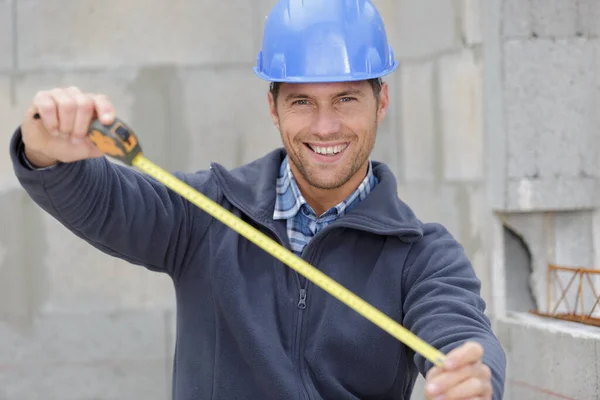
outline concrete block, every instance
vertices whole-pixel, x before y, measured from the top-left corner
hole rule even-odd
[[[532,27],[531,14],[529,1],[519,0],[503,0],[502,9],[502,36],[506,38],[523,38],[531,36]]]
[[[536,118],[536,111],[540,113],[539,107],[534,103],[534,99],[538,96],[536,88],[530,88],[531,84],[529,81],[535,73],[539,73],[543,66],[535,62],[527,63],[530,69],[536,70],[524,72],[524,61],[529,59],[527,51],[531,44],[518,41],[506,42],[504,47],[505,55],[504,65],[505,71],[505,100],[504,105],[506,112],[507,160],[507,174],[509,178],[534,177],[540,175],[537,162],[539,145],[537,131],[535,126]]]
[[[253,160],[282,145],[280,134],[275,128],[269,114],[267,98],[268,84],[255,76],[249,67],[239,68],[233,67],[210,70],[186,70],[181,72],[180,79],[186,83],[182,96],[182,104],[186,107],[183,121],[190,134],[190,168],[194,170],[208,168],[210,163],[214,161],[229,167],[233,167]]]
[[[443,144],[436,132],[436,103],[434,97],[434,86],[433,82],[434,76],[433,62],[424,62],[422,63],[408,64],[401,65],[401,88],[402,98],[400,103],[401,111],[400,119],[403,142],[402,147],[402,163],[406,182],[428,181],[433,182],[436,178],[437,171],[441,170],[442,149]]]
[[[6,399],[104,399],[139,398],[163,399],[168,397],[168,379],[165,368],[167,359],[165,313],[146,313],[138,312],[115,314],[71,314],[40,316],[31,326],[20,327],[0,322],[0,336],[4,345],[0,350],[0,386]]]
[[[46,253],[44,259],[49,294],[42,306],[42,311],[49,313],[62,312],[102,312],[149,308],[153,307],[168,308],[174,306],[174,294],[172,284],[167,276],[163,276],[102,253],[68,231],[50,216],[46,215],[38,220],[43,221],[42,230],[45,236]]]
[[[597,139],[596,134],[589,130],[588,134],[583,137],[581,141],[575,143],[579,145],[579,149],[581,156],[581,175],[591,177],[600,178],[600,143]]]
[[[5,367],[0,373],[0,399],[5,400],[110,400],[133,399],[162,400],[170,398],[170,380],[165,379],[164,360],[125,360],[123,361],[106,361],[97,365],[84,364],[80,365],[40,365],[36,363],[32,365],[12,367]]]
[[[530,6],[530,13],[532,20],[532,32],[539,37],[573,37],[577,32],[577,26],[578,6],[577,1],[551,0],[529,0]]]
[[[477,275],[482,281],[482,296],[486,302],[490,302],[492,292],[488,259],[488,249],[485,248],[484,237],[486,233],[486,215],[484,186],[477,184],[445,184],[417,182],[398,185],[399,196],[416,214],[418,218],[425,222],[435,222],[443,224],[455,238],[464,248],[467,256],[471,262]]]
[[[134,99],[130,122],[140,134],[146,155],[167,170],[181,170],[186,169],[192,156],[190,144],[190,134],[184,122],[185,112],[189,105],[183,103],[183,94],[186,83],[179,74],[178,68],[171,66],[160,66],[158,67],[145,67],[139,69],[134,80],[129,84],[128,89]]]
[[[34,362],[47,363],[57,362],[72,363],[108,360],[143,360],[162,359],[166,353],[166,318],[164,312],[136,312],[102,313],[98,312],[42,314],[34,319],[33,323],[27,327],[19,327],[4,323],[0,325],[2,340],[5,345],[0,350],[0,361],[17,364]]]
[[[483,67],[483,85],[485,94],[493,93],[496,95],[484,95],[482,108],[485,134],[484,147],[484,166],[488,190],[488,203],[491,208],[503,206],[505,195],[506,167],[506,159],[505,106],[502,93],[503,93],[504,78],[502,44],[504,40],[501,33],[503,20],[502,13],[504,4],[504,0],[485,0],[481,4],[482,31],[485,45],[481,47]],[[501,237],[502,233],[500,228],[496,226],[490,234],[486,235],[491,241],[496,236]],[[490,248],[500,248],[491,242]],[[498,224],[490,223],[490,228]],[[496,263],[496,257],[490,263]],[[498,269],[499,276],[502,275]]]
[[[573,211],[571,212],[559,212],[555,214],[556,232],[556,239],[555,262],[561,265],[572,267],[594,268],[593,215],[593,211]]]
[[[519,102],[505,102],[506,118],[506,155],[505,159],[507,179],[512,179],[529,178],[534,179],[539,176],[538,156],[539,152],[539,141],[535,125],[535,106],[530,103],[526,103],[524,100]]]
[[[531,180],[527,179],[517,180],[510,180],[507,184],[507,203],[504,211],[537,211],[574,210],[579,209],[594,208],[598,206],[598,185],[596,179],[584,178],[579,179],[549,179]]]
[[[396,27],[395,32],[397,45],[396,50],[396,56],[403,60],[409,59],[429,57],[438,53],[450,51],[457,48],[461,44],[458,35],[459,29],[456,25],[456,11],[452,0],[408,0],[396,3]]]
[[[490,238],[488,236],[490,223],[488,222],[492,217],[487,206],[486,200],[485,187],[480,184],[463,184],[458,186],[456,200],[462,223],[462,227],[459,240],[472,264],[476,274],[482,282],[481,295],[488,305],[488,309],[490,308],[493,300],[492,273],[490,264],[491,250]]]
[[[589,37],[597,37],[600,33],[600,12],[600,3],[595,0],[577,0],[578,14],[578,30],[580,33]]]
[[[42,236],[37,228],[41,215],[40,211],[31,207],[31,203],[24,192],[16,183],[10,184],[5,181],[0,190],[0,218],[3,228],[0,232],[0,320],[25,321],[31,319],[34,310],[39,309],[49,293],[46,286],[47,276],[43,263],[43,258],[47,250]]]
[[[11,2],[0,2],[0,71],[5,70],[10,70],[13,66],[13,28],[12,8],[15,5]]]
[[[0,74],[0,131],[3,138],[7,138],[3,142],[2,150],[0,153],[0,180],[6,179],[13,176],[13,170],[10,158],[9,159],[8,147],[10,135],[11,135],[21,122],[22,114],[12,103],[11,98],[11,78],[7,75]]]
[[[594,63],[596,46],[583,38],[551,41],[540,40],[534,41],[509,41],[504,45],[505,63],[505,96],[509,160],[508,170],[510,178],[537,177],[556,179],[570,179],[580,176],[583,168],[580,152],[596,151],[594,147],[582,150],[578,143],[591,140],[588,135],[597,135],[596,131],[595,102],[596,98]]]
[[[461,232],[462,222],[457,210],[461,205],[456,203],[457,190],[456,185],[428,183],[424,182],[420,183],[416,183],[401,184],[398,188],[398,192],[400,199],[412,208],[418,218],[425,222],[437,222],[442,224],[454,235],[458,238]]]
[[[444,158],[443,171],[444,178],[451,181],[476,181],[483,178],[483,89],[482,66],[481,62],[470,49],[441,58],[439,64],[439,87],[441,125],[444,148],[443,153]]]
[[[481,4],[482,0],[461,0],[461,6],[463,14],[462,17],[462,25],[463,39],[468,46],[475,45],[483,43],[482,22],[482,6]]]
[[[596,328],[588,326],[525,315],[517,315],[500,319],[498,332],[501,342],[505,347],[508,359],[507,396],[508,400],[529,400],[546,398],[597,399],[600,388],[597,378],[600,373],[600,366],[598,360],[598,346],[600,338]]]
[[[471,228],[470,223],[471,222],[470,207],[475,205],[470,203],[470,198],[465,194],[466,188],[460,185],[445,184],[441,185],[433,183],[409,183],[400,185],[398,190],[400,199],[408,205],[416,214],[418,218],[425,222],[437,222],[443,224],[458,240],[467,239],[462,237],[462,233],[467,231]]]
[[[593,213],[592,227],[593,237],[594,243],[593,241],[594,257],[593,264],[593,268],[600,269],[600,210],[596,209]]]
[[[142,0],[131,1],[126,4],[116,0],[111,0],[99,7],[93,1],[44,1],[25,0],[18,2],[18,59],[20,68],[26,70],[42,68],[113,67],[122,65],[223,63],[228,62],[254,62],[256,56],[253,52],[253,31],[252,4],[242,0],[235,0],[227,2],[197,2],[167,3],[156,0],[150,2]]]

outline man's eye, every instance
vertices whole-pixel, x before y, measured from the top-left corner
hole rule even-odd
[[[308,101],[306,100],[298,100],[293,102],[294,105],[308,105]]]
[[[344,97],[339,100],[342,102],[349,102],[355,100],[355,98],[351,97]]]

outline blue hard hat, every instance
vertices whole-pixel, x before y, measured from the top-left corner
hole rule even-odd
[[[257,57],[257,63],[254,69],[255,74],[265,80],[275,82],[331,82],[363,80],[381,77],[394,71],[398,65],[388,41],[382,18],[371,0],[279,0],[266,18],[261,49]]]

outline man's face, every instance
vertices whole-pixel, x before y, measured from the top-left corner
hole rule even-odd
[[[282,136],[282,140],[291,162],[291,168],[296,176],[300,175],[309,185],[321,189],[337,189],[349,182],[357,185],[364,177],[369,156],[374,146],[377,127],[385,115],[388,104],[388,94],[387,85],[383,84],[378,102],[369,81],[358,82],[294,84],[287,83],[281,84],[276,105],[271,94],[269,96],[271,115]]]

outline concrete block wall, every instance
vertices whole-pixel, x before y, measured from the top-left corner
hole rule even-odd
[[[600,343],[599,328],[534,316],[527,313],[532,309],[547,312],[547,268],[550,263],[571,267],[599,268],[598,191],[600,137],[598,133],[598,19],[600,3],[593,1],[490,0],[485,2],[482,10],[484,51],[484,106],[487,168],[486,173],[488,204],[494,213],[489,226],[492,239],[492,264],[494,311],[497,332],[508,353],[508,376],[506,397],[510,399],[598,399],[600,391],[598,349]],[[587,289],[584,298],[588,313],[596,297]],[[573,287],[566,296],[572,308],[576,298],[576,291]],[[561,274],[563,288],[572,275]],[[559,297],[554,294],[551,309]]]
[[[543,302],[544,257],[551,254],[566,262],[600,261],[600,219],[596,210],[599,144],[595,134],[597,18],[600,10],[593,0],[552,1],[516,0],[374,0],[386,23],[389,37],[402,66],[388,78],[392,103],[389,115],[380,128],[374,158],[388,163],[397,174],[399,194],[423,220],[443,222],[462,243],[482,281],[482,292],[500,335],[509,352],[510,377],[506,399],[544,398],[538,390],[550,390],[579,399],[593,393],[593,383],[578,390],[556,378],[574,373],[561,352],[541,359],[540,347],[548,355],[560,341],[574,350],[597,348],[589,329],[582,333],[572,324],[563,324],[559,340],[552,321],[519,319],[513,314],[527,308],[512,307],[510,289],[532,302]],[[110,95],[121,117],[137,131],[149,158],[171,171],[204,169],[214,160],[232,168],[262,155],[282,143],[267,114],[266,85],[251,73],[259,46],[264,18],[275,0],[240,1],[168,2],[131,0],[98,4],[90,1],[0,0],[0,126],[6,144],[36,90],[69,85]],[[8,345],[0,348],[0,400],[59,399],[169,399],[174,331],[174,298],[169,279],[104,255],[77,239],[33,205],[15,182],[6,151],[0,154],[0,224],[10,228],[0,232],[0,341]],[[533,257],[531,271],[507,273],[522,260],[507,257],[504,224],[520,231]],[[595,371],[594,358],[588,357],[585,371]],[[549,218],[555,222],[551,231],[542,223]],[[413,399],[423,399],[420,382]],[[594,344],[582,343],[581,334]],[[582,223],[588,233],[582,240]]]

